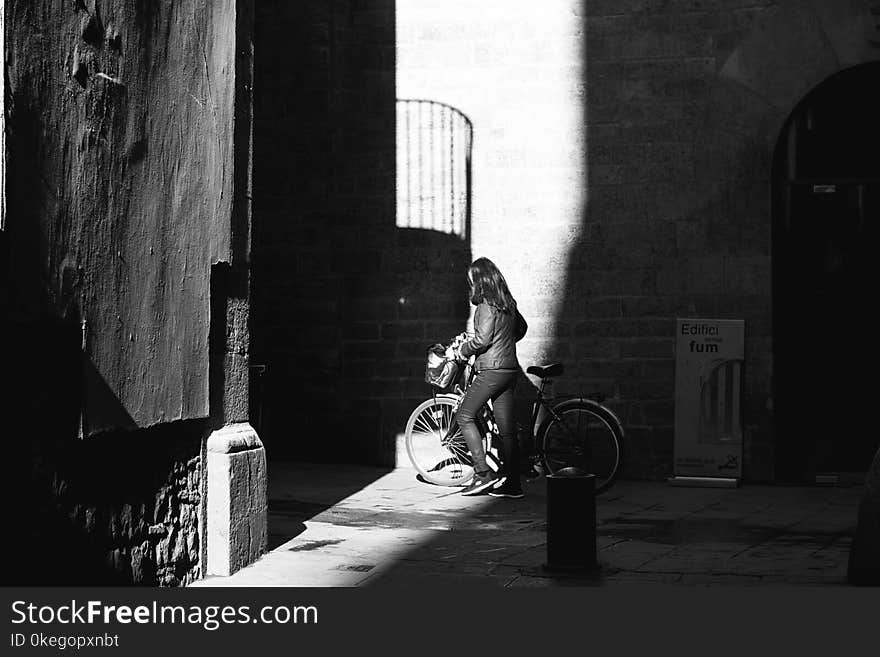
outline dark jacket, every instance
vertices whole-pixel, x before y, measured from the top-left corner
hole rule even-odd
[[[519,365],[516,352],[516,344],[526,333],[527,323],[518,311],[506,314],[485,302],[481,302],[476,309],[474,319],[474,337],[463,344],[460,350],[462,356],[466,358],[474,354],[478,355],[475,362],[476,371],[492,369],[517,369]]]

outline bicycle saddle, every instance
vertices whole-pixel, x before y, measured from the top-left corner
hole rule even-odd
[[[564,370],[564,365],[561,363],[554,363],[544,366],[531,366],[527,368],[526,372],[542,378],[550,378],[560,376]]]

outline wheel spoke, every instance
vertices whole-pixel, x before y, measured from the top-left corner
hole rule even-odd
[[[606,485],[609,479],[614,478],[620,463],[620,445],[615,430],[601,415],[589,407],[573,406],[558,412],[555,420],[549,424],[543,437],[543,448],[545,461],[551,473],[569,465],[579,465],[588,468],[597,478],[597,489]]]
[[[443,485],[460,485],[467,476],[472,465],[467,448],[455,419],[455,409],[456,401],[448,398],[436,398],[420,405],[413,413],[407,423],[405,438],[408,455],[413,464],[422,477],[433,483]]]
[[[461,459],[466,458],[468,451],[467,453],[466,447],[464,450],[461,445],[453,442],[448,445],[448,449],[454,454]]]
[[[435,432],[437,428],[433,428],[427,424],[421,416],[416,418],[414,423],[414,427],[417,427],[421,429],[426,433],[430,434]]]

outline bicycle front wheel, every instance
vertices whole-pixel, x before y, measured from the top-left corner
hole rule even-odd
[[[538,441],[542,448],[542,459],[546,474],[554,474],[567,467],[577,467],[595,475],[595,490],[597,494],[611,487],[621,470],[624,456],[623,430],[616,416],[604,407],[590,400],[582,399],[571,399],[554,406],[549,416],[538,430]]]
[[[473,476],[473,462],[461,431],[455,419],[457,398],[453,396],[438,396],[422,403],[413,411],[407,422],[405,432],[405,442],[408,455],[413,465],[425,480],[438,485],[449,486],[462,486],[467,484]],[[489,461],[487,454],[487,458],[493,470],[498,468]]]

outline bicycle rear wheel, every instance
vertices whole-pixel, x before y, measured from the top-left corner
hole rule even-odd
[[[413,412],[407,422],[405,432],[405,442],[408,455],[413,465],[425,480],[438,485],[449,486],[462,486],[467,484],[473,476],[473,461],[460,429],[455,421],[457,398],[453,396],[438,396],[421,403]],[[487,455],[487,461],[491,469],[498,470],[498,465],[490,451]]]
[[[542,449],[542,459],[546,474],[554,474],[567,467],[582,468],[596,476],[595,489],[598,494],[611,487],[621,471],[624,455],[623,430],[616,416],[607,409],[588,399],[571,399],[553,406],[553,411],[538,430],[538,443]]]

